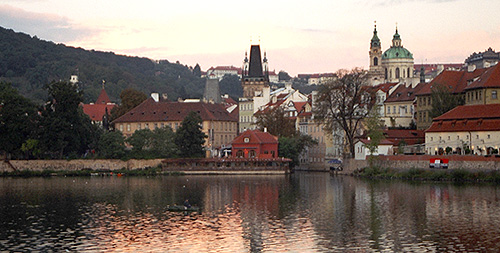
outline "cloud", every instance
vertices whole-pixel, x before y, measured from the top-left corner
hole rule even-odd
[[[99,32],[100,31],[79,27],[71,22],[68,18],[52,14],[30,12],[7,5],[0,5],[0,25],[6,28],[12,29],[16,31],[27,33],[31,35],[35,35],[39,38],[56,42],[61,42],[63,43],[80,39]]]

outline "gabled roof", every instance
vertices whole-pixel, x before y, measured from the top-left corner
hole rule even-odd
[[[275,136],[274,136],[267,132],[263,132],[259,130],[255,129],[257,130],[247,130],[235,138],[232,142],[233,146],[235,144],[261,144],[266,143],[277,144],[279,139]],[[245,138],[249,138],[249,141],[247,142],[244,141]]]
[[[125,122],[150,122],[173,121],[182,121],[191,111],[198,112],[203,121],[209,120],[218,121],[238,121],[229,114],[222,104],[215,104],[199,102],[188,103],[184,102],[173,102],[163,101],[155,102],[151,97],[139,105],[115,120],[114,123]]]
[[[394,145],[399,145],[399,143],[403,141],[408,145],[420,144],[425,142],[425,138],[424,131],[422,130],[417,130],[397,129],[388,129],[384,130],[384,137],[394,143]]]
[[[474,79],[482,75],[487,69],[477,69],[472,72],[466,71],[467,70],[462,71],[458,71],[446,70],[442,72],[437,76],[429,83],[425,84],[416,95],[430,95],[433,87],[437,85],[443,85],[449,89],[453,94],[460,94],[466,89],[468,84],[473,83]]]
[[[424,83],[420,83],[414,88],[411,87],[411,85],[407,87],[404,85],[399,85],[389,96],[386,100],[385,102],[395,102],[412,101],[415,99],[416,93],[420,91],[425,85]]]
[[[104,88],[102,88],[102,89],[99,96],[98,97],[95,104],[104,104],[111,103],[111,102],[108,95],[107,94]]]
[[[397,85],[399,83],[382,83],[384,84],[379,84],[373,87],[374,91],[376,91],[380,90],[386,93],[393,87]]]
[[[111,110],[117,105],[114,104],[83,104],[82,106],[84,113],[88,115],[91,119],[93,121],[102,121],[103,117],[105,114],[107,109],[108,114],[111,114]]]
[[[500,64],[498,64],[494,66],[486,69],[486,70],[478,79],[474,81],[466,87],[466,90],[480,88],[500,88]]]
[[[432,125],[425,132],[452,132],[475,131],[500,131],[500,104],[488,104],[486,105],[469,105],[459,106],[438,117],[434,118]]]

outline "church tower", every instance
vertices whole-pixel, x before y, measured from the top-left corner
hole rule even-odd
[[[260,45],[252,45],[250,52],[250,58],[247,64],[246,60],[246,56],[244,62],[241,85],[242,84],[243,89],[243,97],[247,98],[251,98],[257,95],[262,94],[263,89],[269,86],[269,79],[267,75],[263,71],[263,64],[267,69],[267,58],[264,58],[265,62],[261,61],[261,56]],[[248,65],[248,70],[246,71],[245,67]]]
[[[381,43],[379,38],[377,34],[376,24],[375,23],[374,28],[373,35],[370,44],[370,52],[369,50],[370,63],[369,74],[372,84],[375,85],[383,81],[384,75],[383,71],[383,67],[381,65],[382,54]]]

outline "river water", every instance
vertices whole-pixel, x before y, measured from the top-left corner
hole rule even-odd
[[[426,183],[383,181],[373,181],[343,176],[331,176],[326,173],[296,173],[292,175],[255,176],[196,176],[36,178],[0,178],[0,251],[132,251],[165,252],[276,252],[399,251],[500,251],[500,188],[492,185],[459,185],[448,183]],[[182,204],[185,199],[202,208],[201,213],[169,212],[167,205]]]

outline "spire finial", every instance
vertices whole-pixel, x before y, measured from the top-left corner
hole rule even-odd
[[[106,80],[102,80],[102,89],[104,89],[105,81]]]
[[[398,23],[396,21],[396,34],[398,31]]]
[[[374,22],[374,27],[376,30],[376,19]]]

